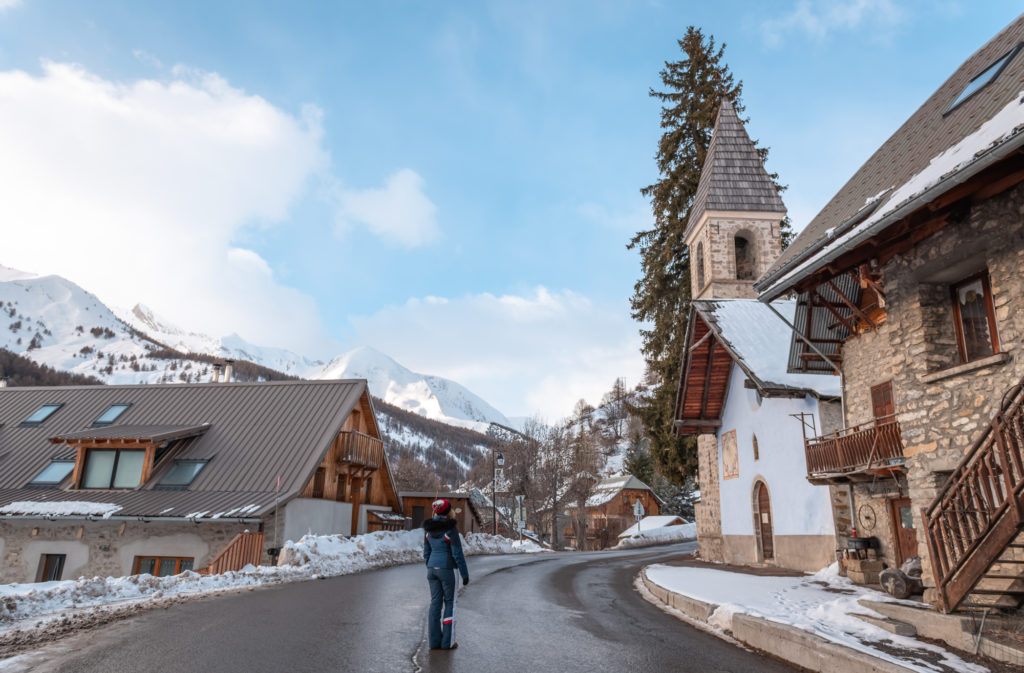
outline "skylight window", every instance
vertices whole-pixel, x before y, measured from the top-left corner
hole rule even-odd
[[[20,424],[21,427],[34,427],[40,425],[62,406],[62,404],[44,404]]]
[[[92,423],[92,427],[101,427],[110,425],[125,411],[129,408],[130,404],[124,403],[117,403],[112,405]]]
[[[55,460],[45,467],[28,485],[30,487],[56,487],[66,479],[74,469],[75,461],[71,460]]]
[[[968,83],[956,98],[947,108],[944,114],[948,113],[966,101],[997,78],[1009,63],[1021,49],[1024,43],[1021,43],[1000,57],[981,73],[972,79]]]
[[[176,460],[174,465],[154,488],[162,490],[185,490],[202,470],[209,461],[203,460]]]

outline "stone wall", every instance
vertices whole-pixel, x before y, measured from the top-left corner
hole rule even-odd
[[[698,243],[703,243],[705,262],[705,287],[698,287],[696,260],[691,265],[691,291],[693,298],[756,298],[757,294],[753,288],[754,280],[738,280],[735,239],[738,234],[748,241],[749,258],[753,261],[753,278],[762,275],[781,254],[781,240],[780,217],[764,218],[752,212],[748,218],[742,213],[730,213],[731,217],[709,216],[691,237],[689,245],[690,254],[695,256]]]
[[[904,255],[897,256],[880,269],[889,314],[882,329],[848,340],[844,345],[844,383],[848,425],[871,420],[870,387],[891,379],[895,406],[905,446],[907,482],[918,533],[919,554],[928,557],[921,521],[921,508],[929,506],[950,473],[998,409],[1004,391],[1022,379],[1024,364],[1020,354],[1024,331],[1024,185],[980,203]],[[1002,355],[964,366],[959,363],[953,318],[951,285],[985,269],[989,274],[997,329]],[[925,557],[925,579],[930,581],[930,566]]]
[[[3,541],[0,551],[0,584],[36,581],[42,554],[66,554],[62,579],[72,579],[81,576],[118,576],[132,574],[136,556],[169,556],[193,558],[196,570],[203,567],[240,532],[248,530],[256,531],[258,526],[254,524],[207,522],[197,524],[186,522],[84,521],[0,520],[0,537]]]
[[[716,434],[698,434],[698,459],[699,463],[698,480],[702,500],[695,507],[695,516],[700,556],[705,560],[724,561],[722,542],[722,530],[718,461],[718,443]]]

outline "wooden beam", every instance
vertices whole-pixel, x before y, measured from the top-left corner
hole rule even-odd
[[[714,360],[715,347],[717,344],[717,340],[712,340],[710,344],[705,374],[704,388],[703,390],[700,417],[702,419],[706,418],[707,413],[707,409],[713,364]]]
[[[832,280],[828,280],[826,284],[837,294],[840,298],[858,317],[869,325],[872,329],[876,329],[877,325],[857,306],[850,299],[845,296]]]
[[[714,428],[721,427],[722,423],[721,420],[707,419],[683,419],[674,421],[674,427],[703,427]]]
[[[847,328],[851,335],[856,335],[857,333],[856,327],[848,322],[846,317],[842,316],[836,309],[826,303],[824,306],[841,324]],[[812,297],[820,297],[816,291],[812,291]],[[830,280],[829,283],[834,288]]]

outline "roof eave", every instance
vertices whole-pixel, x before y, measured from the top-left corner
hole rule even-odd
[[[988,168],[1005,159],[1024,146],[1024,132],[1019,132],[1010,139],[994,148],[961,170],[940,181],[861,232],[839,245],[819,260],[815,266],[797,271],[794,275],[790,275],[791,271],[803,264],[821,250],[827,241],[809,248],[781,268],[757,281],[754,286],[762,302],[770,303],[792,289],[797,284],[819,270],[842,254],[854,249],[874,236],[905,218],[953,188],[963,183]]]

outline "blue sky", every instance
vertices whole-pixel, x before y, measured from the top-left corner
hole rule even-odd
[[[657,179],[653,156],[660,133],[657,102],[647,96],[664,61],[680,55],[675,41],[693,23],[727,44],[726,61],[743,84],[750,134],[772,149],[768,165],[789,187],[785,200],[796,227],[804,225],[867,157],[963,60],[1017,15],[1019,4],[883,0],[746,2],[438,2],[334,3],[182,2],[166,3],[0,0],[0,145],[13,149],[0,158],[0,214],[9,232],[0,264],[67,276],[114,305],[142,302],[183,326],[217,335],[237,332],[253,343],[286,347],[324,359],[358,345],[372,345],[415,370],[454,377],[510,415],[562,416],[582,396],[594,402],[618,375],[633,383],[642,375],[637,327],[628,316],[628,300],[640,266],[625,244],[651,217],[638,189]]]

